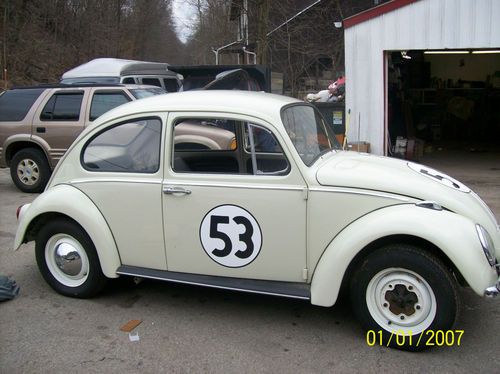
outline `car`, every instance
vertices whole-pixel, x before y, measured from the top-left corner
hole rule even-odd
[[[343,150],[315,106],[287,97],[259,92],[227,91],[191,91],[153,97],[125,104],[101,116],[79,136],[57,166],[44,193],[18,209],[18,225],[14,246],[16,250],[24,243],[35,241],[36,262],[45,280],[55,291],[70,297],[87,298],[97,295],[111,277],[131,276],[306,300],[317,306],[332,307],[342,291],[350,297],[353,310],[365,329],[380,336],[381,344],[412,350],[423,349],[415,343],[427,331],[452,331],[460,306],[459,285],[467,285],[480,296],[495,297],[499,292],[499,265],[500,229],[492,212],[474,192],[458,181],[438,171],[412,162]],[[205,126],[205,137],[213,137],[216,148],[175,142],[187,126]],[[408,338],[403,345],[393,334],[405,334]],[[232,136],[219,137],[219,130]]]
[[[10,167],[13,183],[23,192],[41,192],[45,188],[52,170],[73,141],[83,129],[94,121],[104,112],[124,103],[153,95],[166,93],[162,88],[144,85],[92,84],[62,85],[47,85],[13,88],[0,96],[0,168]]]

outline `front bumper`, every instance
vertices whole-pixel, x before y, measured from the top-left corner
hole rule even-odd
[[[493,298],[498,296],[500,293],[500,279],[499,279],[494,286],[493,286],[486,288],[484,295],[489,298]]]

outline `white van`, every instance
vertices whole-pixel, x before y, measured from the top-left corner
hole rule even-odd
[[[115,83],[152,85],[164,88],[168,92],[177,92],[181,86],[181,82],[177,73],[169,70],[169,63],[163,63],[109,58],[98,58],[76,67],[64,73],[60,83],[69,84],[96,83],[103,84]]]

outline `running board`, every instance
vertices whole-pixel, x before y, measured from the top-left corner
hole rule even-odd
[[[116,273],[122,275],[132,276],[153,279],[185,284],[202,286],[229,290],[283,297],[307,300],[310,300],[310,285],[305,283],[291,282],[271,281],[247,279],[213,276],[166,271],[124,265],[119,267]]]

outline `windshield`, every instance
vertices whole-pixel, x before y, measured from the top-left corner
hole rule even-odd
[[[166,92],[165,90],[159,87],[155,88],[146,88],[130,89],[130,91],[135,98],[138,99],[146,98],[152,96],[161,94],[165,94]]]
[[[304,163],[309,167],[319,157],[323,154],[333,149],[340,150],[341,148],[331,128],[326,123],[322,116],[313,106],[300,104],[286,107],[282,112],[282,119],[287,133]]]

